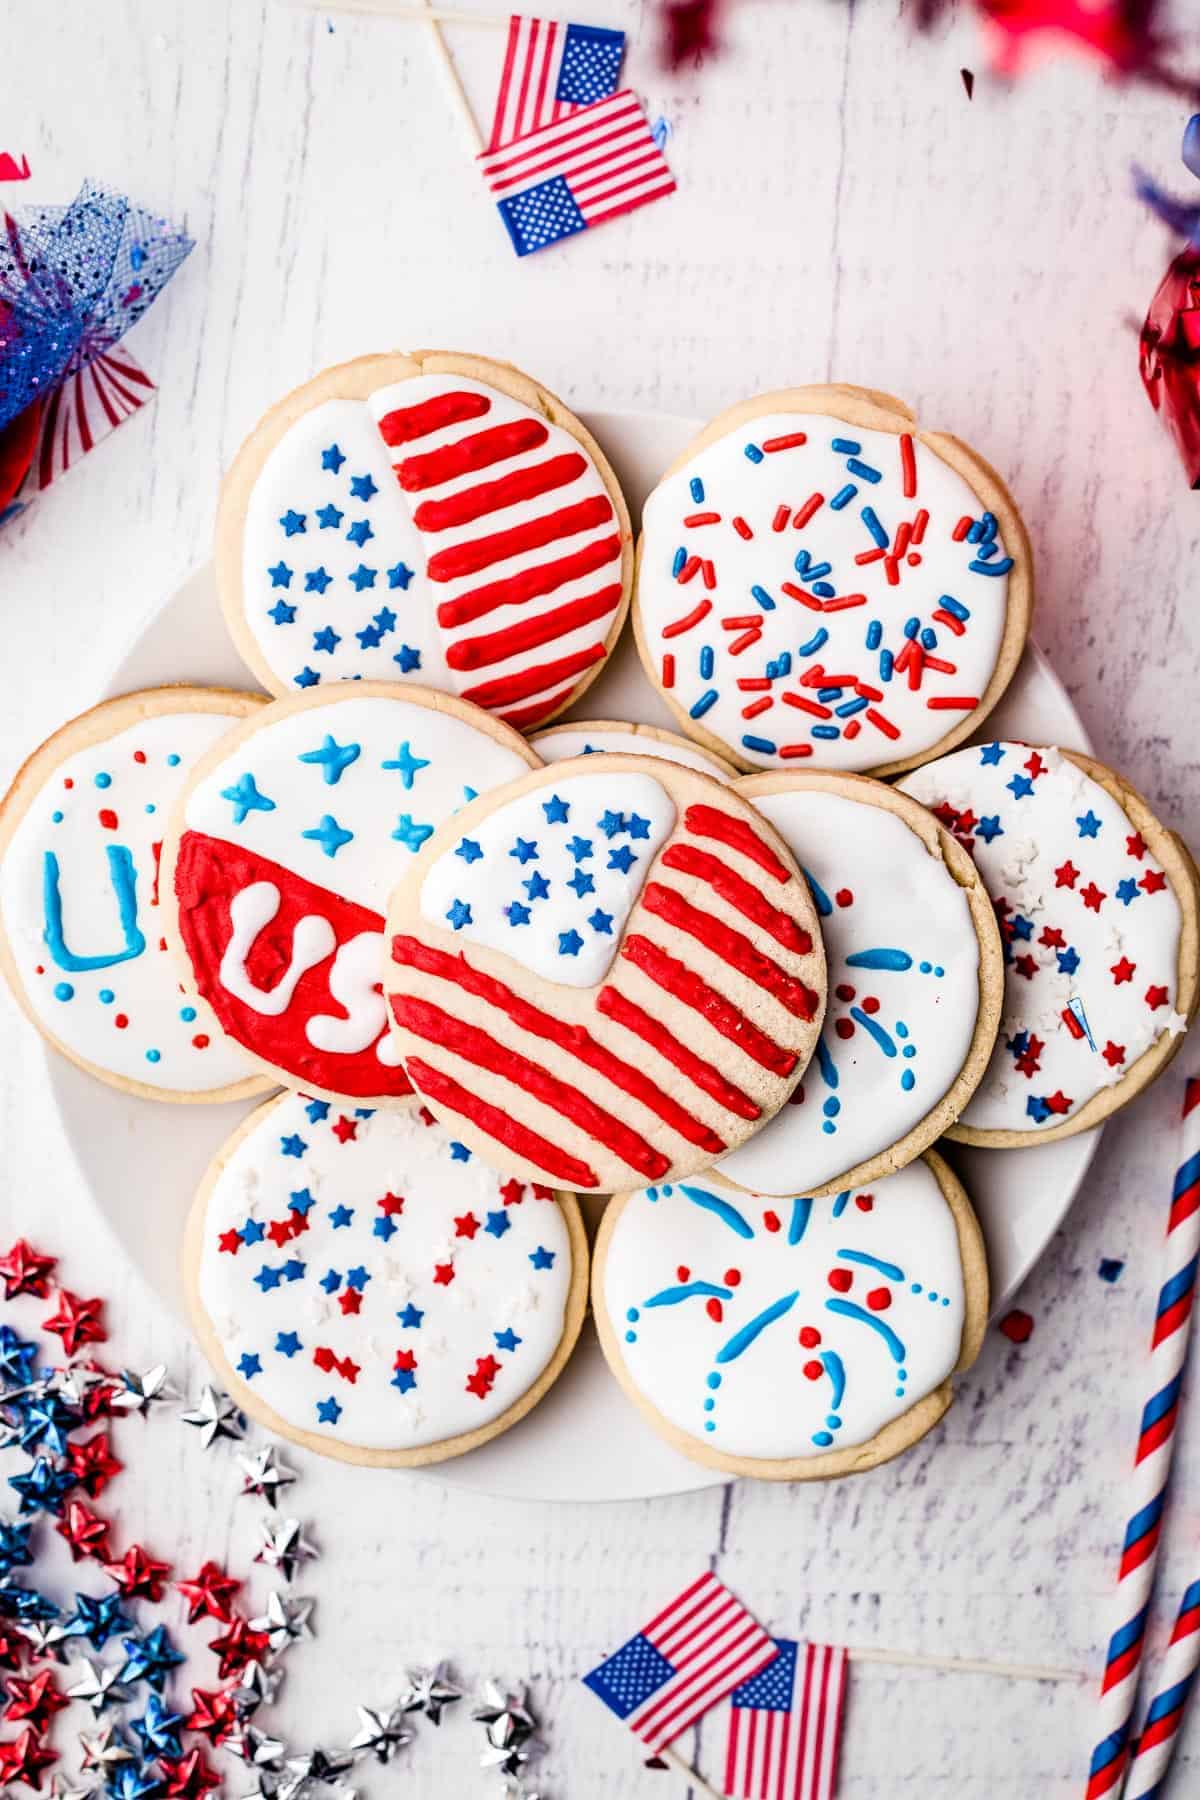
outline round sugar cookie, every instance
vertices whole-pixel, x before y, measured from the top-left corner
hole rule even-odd
[[[588,1254],[575,1197],[497,1176],[420,1111],[349,1111],[293,1092],[258,1108],[234,1133],[206,1174],[189,1218],[184,1251],[185,1284],[197,1336],[220,1378],[241,1406],[269,1429],[330,1457],[379,1467],[434,1463],[465,1452],[503,1432],[532,1408],[563,1369],[578,1336],[586,1305]]]
[[[343,679],[404,680],[459,695],[523,730],[545,722],[577,698],[599,671],[624,622],[632,578],[632,536],[626,506],[614,474],[590,434],[557,398],[509,364],[444,351],[365,356],[328,369],[275,405],[250,435],[224,482],[217,524],[216,561],[222,604],[238,649],[265,686],[279,696]]]
[[[1006,969],[1003,1018],[987,1073],[949,1134],[971,1144],[1017,1148],[1062,1137],[1095,1126],[1146,1086],[1174,1055],[1198,1004],[1197,874],[1182,840],[1159,824],[1140,796],[1113,771],[1078,753],[995,741],[967,748],[913,773],[901,785],[931,810],[971,853],[992,899],[1003,939]]]
[[[720,1163],[722,1174],[742,1187],[764,1194],[823,1194],[879,1180],[910,1162],[953,1123],[985,1072],[996,1038],[1005,986],[1001,942],[988,893],[969,856],[922,806],[890,787],[863,777],[799,771],[746,777],[736,785],[781,834],[808,878],[820,918],[827,959],[828,1007],[816,1053],[793,1097],[766,1127]]]
[[[95,1077],[143,1097],[184,1102],[225,1101],[261,1091],[267,1086],[255,1064],[224,1034],[204,1003],[183,993],[163,936],[159,856],[172,806],[197,763],[233,726],[257,714],[264,701],[251,693],[179,685],[137,692],[104,702],[57,730],[21,767],[0,809],[0,964],[20,1005],[56,1049]]]
[[[827,1197],[765,1197],[732,1188],[714,1174],[613,1197],[593,1247],[592,1304],[603,1352],[616,1378],[656,1431],[687,1456],[735,1474],[782,1480],[820,1479],[869,1469],[907,1449],[932,1428],[952,1402],[951,1376],[975,1361],[989,1309],[987,1267],[981,1234],[966,1195],[946,1162],[931,1152],[871,1188]]]
[[[412,1095],[388,1032],[382,989],[383,919],[389,893],[438,825],[477,794],[539,765],[522,736],[463,701],[404,685],[345,683],[265,706],[201,760],[175,807],[163,845],[161,879],[170,936],[196,989],[209,1002],[226,1032],[277,1080],[329,1097],[381,1103]]]
[[[432,837],[391,898],[385,988],[407,1073],[423,1099],[450,1129],[499,1169],[584,1190],[612,1191],[631,1178],[658,1180],[694,1172],[742,1141],[785,1102],[813,1051],[825,1003],[824,953],[809,891],[785,845],[748,803],[707,776],[660,759],[612,754],[557,763],[476,802]]]
[[[634,623],[643,663],[689,737],[752,770],[784,768],[801,761],[842,771],[884,774],[911,767],[962,742],[998,701],[1016,668],[1026,636],[1033,595],[1032,560],[1024,526],[1000,478],[974,451],[952,437],[917,430],[913,413],[894,398],[847,386],[811,386],[761,395],[720,414],[674,463],[646,502],[638,551]]]
[[[543,762],[549,764],[577,756],[617,751],[662,758],[710,775],[722,782],[737,776],[737,769],[724,758],[700,750],[693,744],[674,733],[652,726],[611,721],[573,721],[554,725],[531,736],[531,744]]]

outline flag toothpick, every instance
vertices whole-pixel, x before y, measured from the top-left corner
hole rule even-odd
[[[444,71],[454,103],[471,146],[472,155],[479,155],[484,150],[484,138],[441,29],[441,14],[426,5],[408,9],[412,16],[425,22],[436,57]],[[361,4],[361,0],[352,0],[352,4]]]

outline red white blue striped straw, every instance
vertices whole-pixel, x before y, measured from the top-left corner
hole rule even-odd
[[[1125,1789],[1125,1800],[1158,1800],[1164,1792],[1165,1777],[1178,1740],[1178,1733],[1200,1661],[1200,1580],[1194,1581],[1184,1594],[1162,1665],[1156,1676],[1155,1691],[1130,1766]]]
[[[1129,1760],[1131,1731],[1156,1563],[1188,1342],[1200,1249],[1200,1077],[1187,1079],[1183,1105],[1181,1159],[1173,1185],[1164,1246],[1165,1275],[1158,1298],[1150,1349],[1151,1395],[1142,1412],[1133,1476],[1133,1509],[1124,1534],[1116,1591],[1117,1624],[1109,1641],[1099,1699],[1101,1734],[1091,1757],[1085,1800],[1120,1795]]]

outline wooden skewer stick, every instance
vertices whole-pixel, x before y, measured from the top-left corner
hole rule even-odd
[[[928,1669],[951,1673],[991,1675],[1013,1679],[1055,1682],[1084,1682],[1088,1677],[1081,1671],[1036,1665],[1008,1664],[970,1658],[950,1658],[869,1648],[847,1650],[848,1659],[853,1663],[870,1663],[906,1668]]]
[[[386,17],[409,21],[423,21],[490,28],[508,27],[510,14],[481,13],[444,7],[427,8],[410,0],[288,0],[288,4],[303,9]]]
[[[443,67],[451,92],[471,145],[473,155],[479,155],[485,148],[483,136],[442,32],[438,13],[427,5],[413,8],[413,16],[425,22],[436,54]]]
[[[707,1782],[676,1752],[669,1746],[665,1746],[657,1754],[679,1772],[691,1785],[696,1792],[707,1797],[711,1800],[724,1800],[724,1796]]]

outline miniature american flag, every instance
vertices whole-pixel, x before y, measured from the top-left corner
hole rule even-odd
[[[654,1753],[679,1736],[700,1716],[738,1685],[764,1668],[777,1654],[775,1643],[729,1590],[710,1573],[689,1585],[620,1649],[585,1676],[584,1682]]]
[[[652,135],[645,111],[631,90],[625,89],[566,118],[524,136],[516,142],[480,153],[478,161],[517,254],[521,257],[671,193],[676,183]]]
[[[616,92],[626,40],[623,32],[606,28],[511,15],[507,46],[488,150],[495,150],[548,124],[555,123]]]
[[[778,1654],[766,1667],[731,1693],[723,1788],[726,1794],[738,1800],[832,1800],[835,1791],[848,1655],[843,1648],[774,1639]]]

